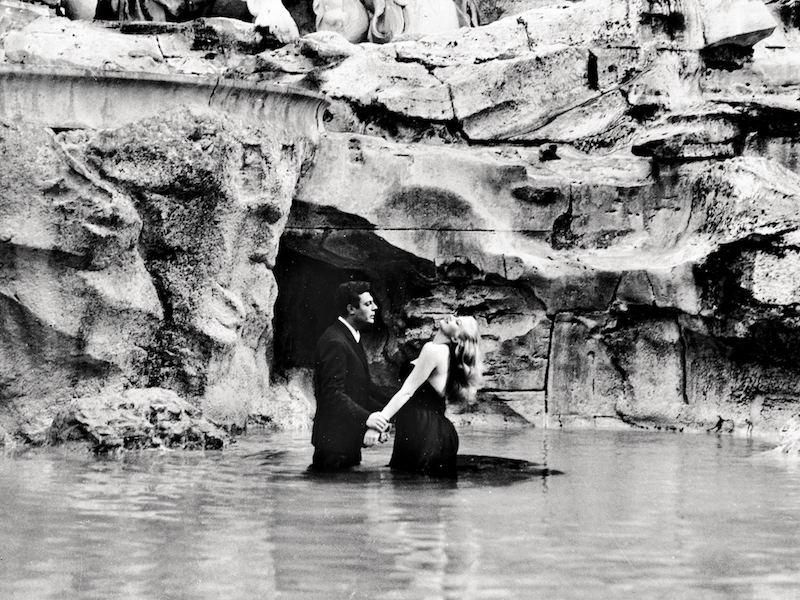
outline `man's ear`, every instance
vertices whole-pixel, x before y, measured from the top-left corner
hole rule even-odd
[[[354,314],[357,310],[358,309],[351,304],[347,304],[347,310],[348,316]]]

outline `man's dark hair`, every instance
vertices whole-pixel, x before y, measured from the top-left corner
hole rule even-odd
[[[363,281],[350,281],[339,285],[335,293],[334,301],[339,315],[345,317],[348,315],[347,306],[351,305],[357,308],[360,302],[359,296],[366,292],[371,292],[370,283]]]

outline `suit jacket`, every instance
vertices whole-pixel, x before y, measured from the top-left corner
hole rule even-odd
[[[347,454],[352,454],[360,459],[361,447],[366,427],[365,422],[370,413],[382,409],[388,398],[371,380],[366,355],[361,345],[355,341],[352,334],[343,323],[337,321],[326,330],[318,341],[315,352],[314,387],[317,406],[312,429],[312,443],[317,451]]]

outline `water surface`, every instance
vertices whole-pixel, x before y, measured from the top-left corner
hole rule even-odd
[[[249,435],[220,453],[154,452],[102,459],[52,449],[0,456],[0,596],[3,600],[66,599],[186,599],[199,600],[355,598],[417,599],[604,598],[800,599],[800,466],[760,455],[766,445],[726,437],[628,432],[569,432],[526,430],[460,431],[462,452],[526,459],[563,471],[563,475],[514,480],[501,477],[462,478],[456,482],[396,476],[386,469],[390,446],[367,451],[362,469],[346,476],[313,477],[304,472],[311,455],[307,432]]]

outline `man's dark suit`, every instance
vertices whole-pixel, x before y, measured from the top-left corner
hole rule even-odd
[[[312,431],[312,443],[315,447],[313,467],[322,470],[333,470],[346,468],[360,463],[363,437],[366,431],[366,420],[370,414],[383,408],[387,398],[371,380],[366,356],[362,346],[356,342],[352,334],[340,320],[326,330],[318,341],[315,354],[314,388],[317,406]]]

